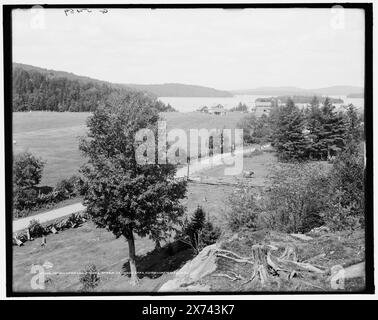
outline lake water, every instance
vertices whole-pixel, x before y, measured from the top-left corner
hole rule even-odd
[[[179,112],[190,112],[195,111],[200,108],[204,106],[210,107],[219,104],[223,105],[227,109],[237,106],[240,102],[245,104],[250,108],[254,106],[256,98],[265,98],[273,96],[271,95],[268,96],[264,95],[236,95],[232,97],[158,97],[163,102],[169,104]],[[346,105],[351,103],[360,110],[364,108],[364,98],[348,98],[345,96],[330,96],[336,98],[341,98]]]

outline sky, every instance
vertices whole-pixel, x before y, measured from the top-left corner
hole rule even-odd
[[[337,85],[364,86],[364,11],[357,9],[334,9],[174,9],[110,9],[105,14],[98,9],[72,13],[59,9],[14,10],[12,22],[13,61],[51,69],[65,71],[115,83],[134,83],[145,84],[178,83],[202,85],[225,90],[247,89],[265,86],[293,86],[309,89]]]

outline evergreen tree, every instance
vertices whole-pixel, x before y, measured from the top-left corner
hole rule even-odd
[[[319,134],[321,130],[321,126],[322,122],[321,112],[318,97],[314,96],[309,106],[306,110],[307,122],[307,128],[309,132],[309,138],[311,142],[309,145],[308,151],[310,159],[319,159],[320,155],[319,148],[319,138],[320,140]]]
[[[360,141],[363,137],[363,132],[362,119],[357,112],[357,109],[352,105],[354,104],[350,104],[347,106],[346,113],[346,129],[347,137],[348,141]]]
[[[303,112],[296,107],[292,99],[288,99],[286,105],[280,108],[277,118],[277,122],[275,130],[273,134],[273,145],[277,150],[280,159],[287,161],[300,161],[306,159],[308,152],[309,139],[305,135],[305,116]]]
[[[327,97],[321,109],[321,125],[320,130],[318,134],[318,140],[314,148],[318,151],[319,159],[325,160],[341,151],[345,146],[346,133],[346,129],[345,116],[340,112],[335,112],[335,108],[330,102]]]
[[[186,226],[183,230],[184,237],[180,240],[186,243],[192,247],[196,254],[205,246],[215,243],[219,237],[221,232],[219,228],[214,226],[206,217],[206,213],[199,204],[193,215],[190,222],[186,222]]]

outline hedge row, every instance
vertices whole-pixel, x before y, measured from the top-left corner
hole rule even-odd
[[[13,245],[21,245],[25,242],[29,240],[28,231],[31,239],[36,238],[52,233],[57,233],[58,231],[62,231],[66,229],[75,228],[79,226],[90,218],[86,211],[75,213],[70,215],[70,216],[45,223],[41,224],[38,220],[34,219],[29,224],[28,228],[17,233],[14,233],[13,238]]]

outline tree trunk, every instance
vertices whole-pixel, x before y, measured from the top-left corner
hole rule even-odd
[[[131,281],[133,285],[136,285],[138,283],[138,279],[136,266],[136,262],[135,247],[134,236],[132,230],[130,230],[127,235],[127,239],[129,248],[129,261],[131,276]]]

